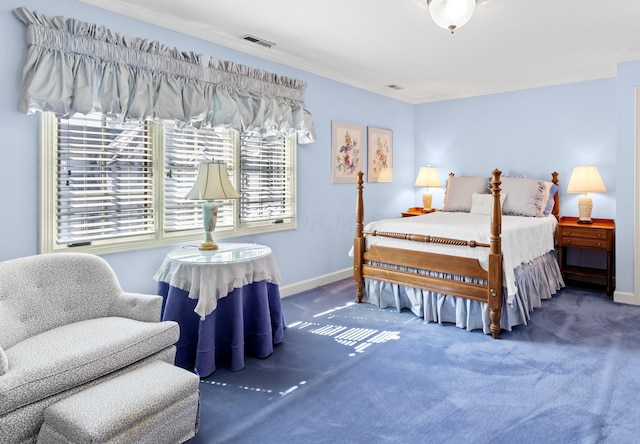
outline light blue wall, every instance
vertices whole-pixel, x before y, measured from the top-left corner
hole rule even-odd
[[[331,121],[335,120],[393,129],[394,183],[365,184],[365,219],[396,216],[406,207],[419,205],[422,191],[412,185],[420,165],[438,165],[443,183],[449,171],[459,174],[487,174],[496,167],[509,174],[548,178],[553,169],[561,174],[561,215],[577,215],[577,196],[565,192],[572,167],[585,163],[597,164],[608,191],[594,196],[594,217],[616,218],[618,232],[617,253],[617,284],[620,291],[633,292],[633,214],[634,158],[633,87],[640,84],[640,62],[620,64],[617,77],[613,78],[418,105],[414,106],[364,91],[308,73],[111,13],[71,0],[5,0],[0,8],[1,50],[0,82],[1,86],[0,114],[3,127],[4,145],[0,150],[0,163],[4,168],[0,178],[3,212],[0,222],[0,260],[38,253],[38,117],[22,115],[16,111],[17,91],[24,54],[24,27],[10,12],[14,7],[25,6],[48,15],[63,15],[101,24],[119,33],[158,40],[166,44],[263,69],[307,81],[306,103],[314,118],[318,140],[313,144],[300,146],[298,152],[298,199],[299,221],[297,230],[233,239],[237,241],[254,241],[272,246],[286,286],[351,267],[347,253],[354,234],[355,186],[350,184],[331,184],[330,159]],[[154,292],[152,277],[169,247],[104,256],[114,268],[124,288],[130,291]],[[435,207],[442,204],[443,190],[433,190]]]
[[[552,171],[559,172],[560,188],[560,215],[576,216],[579,195],[565,193],[573,167],[583,164],[596,164],[607,189],[606,193],[591,195],[594,204],[593,217],[615,218],[618,232],[617,243],[617,291],[633,292],[633,244],[632,240],[633,210],[633,91],[626,83],[638,84],[629,79],[622,88],[619,74],[617,77],[420,105],[416,107],[416,163],[438,165],[443,182],[448,173],[486,175],[496,167],[507,174],[549,179]],[[588,251],[571,251],[574,255],[569,259],[590,266],[602,266],[601,256]],[[442,204],[444,190],[439,190],[434,193],[434,207]],[[620,131],[626,131],[626,142],[620,143],[617,136]],[[622,195],[627,202],[625,210],[618,204]],[[625,78],[640,79],[636,72],[627,74]]]
[[[635,238],[634,225],[634,216],[636,205],[635,174],[636,151],[635,144],[636,119],[635,114],[635,88],[640,87],[640,61],[622,63],[618,64],[616,88],[617,112],[617,152],[612,152],[608,155],[616,158],[617,162],[616,179],[616,187],[618,191],[616,195],[617,208],[616,213],[616,256],[617,290],[632,293],[634,289],[634,245],[639,240]],[[640,295],[635,294],[635,302],[640,305]],[[635,268],[639,268],[636,263]]]
[[[443,183],[449,172],[468,175],[488,175],[496,167],[505,174],[550,179],[553,171],[559,172],[561,205],[561,215],[577,215],[578,195],[567,194],[566,189],[573,167],[586,163],[597,165],[607,189],[607,193],[593,195],[594,206],[593,217],[613,218],[615,214],[616,174],[616,160],[614,154],[616,147],[616,119],[615,78],[606,79],[455,100],[424,104],[416,107],[416,163],[438,166]],[[434,205],[441,205],[444,191],[434,194]]]
[[[0,179],[3,213],[0,219],[0,260],[38,253],[39,190],[38,115],[23,115],[17,111],[19,79],[25,54],[25,27],[10,13],[13,8],[24,6],[49,16],[61,15],[100,24],[122,34],[156,40],[183,50],[190,50],[266,70],[308,82],[305,103],[313,115],[317,136],[316,143],[300,146],[297,153],[298,171],[297,191],[299,222],[296,230],[228,240],[258,242],[271,246],[278,262],[284,285],[294,284],[349,268],[352,262],[348,253],[355,231],[355,184],[331,184],[331,121],[336,120],[384,128],[393,129],[395,177],[393,183],[371,184],[365,187],[368,205],[378,209],[376,216],[398,215],[402,208],[412,205],[413,191],[412,182],[414,158],[414,114],[412,105],[384,97],[184,35],[121,16],[72,0],[4,0],[0,9],[0,27],[2,34],[0,76],[0,118],[3,128],[3,143],[0,149],[0,164],[3,168]],[[114,268],[124,288],[129,291],[155,292],[155,284],[152,279],[164,256],[172,248],[166,247],[103,256]]]

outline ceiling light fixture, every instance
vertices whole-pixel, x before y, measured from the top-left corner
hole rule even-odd
[[[449,29],[452,33],[458,28],[462,26],[468,22],[474,13],[476,5],[476,0],[427,0],[430,14],[435,23],[439,26],[445,29]]]

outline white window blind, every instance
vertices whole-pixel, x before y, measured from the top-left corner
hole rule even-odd
[[[58,244],[85,244],[94,240],[122,237],[154,232],[154,222],[152,172],[152,147],[146,126],[139,124],[125,124],[95,116],[78,116],[58,120],[57,181],[56,215]]]
[[[168,232],[184,230],[202,227],[202,201],[187,200],[185,197],[195,183],[199,163],[206,162],[225,162],[228,167],[231,181],[235,184],[235,147],[237,140],[234,136],[234,132],[227,130],[197,129],[191,128],[180,129],[171,124],[165,124],[164,132],[164,230]],[[229,227],[234,227],[234,209],[232,200],[217,201],[219,209],[216,231]]]
[[[242,133],[241,138],[240,163],[240,174],[241,192],[240,215],[241,223],[279,223],[290,222],[295,210],[294,202],[293,159],[293,152],[289,145],[290,141],[286,138],[264,141],[257,137]]]
[[[225,162],[232,182],[241,195],[240,199],[218,201],[219,211],[214,238],[222,238],[295,228],[295,134],[273,141],[264,141],[259,138],[227,129],[208,129],[178,128],[172,124],[129,122],[125,123],[98,115],[75,115],[69,118],[57,118],[51,113],[43,113],[41,119],[41,199],[40,252],[45,253],[71,250],[99,254],[200,240],[203,234],[202,217],[202,202],[184,199],[195,182],[199,162]]]

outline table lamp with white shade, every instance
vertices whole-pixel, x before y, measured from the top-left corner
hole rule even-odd
[[[218,245],[214,241],[212,235],[216,225],[218,212],[218,206],[213,202],[217,199],[228,199],[239,198],[240,196],[231,183],[228,172],[226,163],[201,163],[199,166],[196,181],[193,187],[186,196],[187,199],[194,200],[203,200],[207,201],[203,205],[203,224],[205,232],[205,239],[199,246],[199,250],[214,250],[218,249]]]
[[[423,195],[423,211],[428,212],[432,211],[432,196],[429,192],[429,188],[440,188],[441,186],[437,168],[432,166],[422,166],[420,169],[414,185],[425,187],[425,191]]]
[[[578,206],[579,210],[579,216],[578,223],[589,224],[593,223],[591,217],[593,204],[591,199],[586,193],[605,192],[607,191],[596,166],[590,165],[585,165],[574,168],[571,176],[567,190],[568,193],[584,193],[584,196],[580,198]]]

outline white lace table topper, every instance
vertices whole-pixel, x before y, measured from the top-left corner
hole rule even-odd
[[[216,309],[218,300],[226,296],[236,288],[240,288],[246,285],[264,280],[275,285],[280,285],[280,276],[276,261],[269,248],[255,244],[221,244],[220,250],[213,252],[201,252],[196,248],[190,251],[180,250],[175,250],[169,253],[154,276],[155,282],[164,282],[189,293],[189,298],[199,300],[194,310],[202,319]]]

